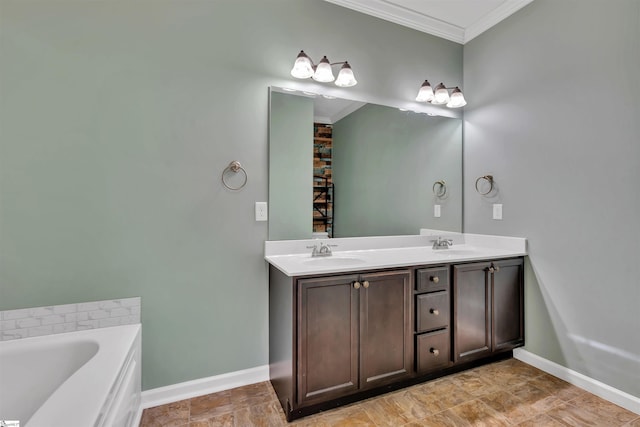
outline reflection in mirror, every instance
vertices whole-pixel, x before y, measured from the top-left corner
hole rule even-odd
[[[348,237],[419,234],[421,227],[461,232],[462,216],[462,125],[460,119],[425,115],[386,106],[282,92],[272,89],[270,93],[269,162],[269,240],[310,239],[313,232],[325,232],[332,237]],[[433,184],[438,181],[446,182],[446,194],[437,196],[441,189]],[[434,216],[437,204],[441,216]],[[326,192],[319,191],[317,187],[326,187]]]

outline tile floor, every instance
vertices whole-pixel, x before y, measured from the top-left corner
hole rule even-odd
[[[270,383],[264,382],[147,409],[143,413],[140,427],[150,427],[285,426],[391,426],[395,427],[434,426],[442,427],[473,426],[515,426],[548,427],[565,426],[640,427],[640,416],[617,406],[517,360],[509,359],[383,395],[343,407],[287,423]]]

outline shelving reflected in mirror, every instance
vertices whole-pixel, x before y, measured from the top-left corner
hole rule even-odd
[[[286,91],[270,88],[269,158],[269,240],[305,239],[327,235],[331,237],[351,237],[418,234],[421,227],[460,232],[462,227],[462,124],[460,119],[436,116],[406,111],[393,107]],[[433,183],[442,180],[447,183],[446,197],[437,197],[432,190]],[[439,205],[440,217],[434,217],[434,205]]]

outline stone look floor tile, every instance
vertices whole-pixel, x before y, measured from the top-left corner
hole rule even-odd
[[[231,399],[231,391],[227,390],[221,392],[198,397],[191,399],[191,407],[190,420],[193,421],[205,420],[215,418],[223,415],[232,413],[236,409],[234,404]]]
[[[635,414],[515,359],[509,359],[403,389],[287,423],[283,411],[269,382],[264,382],[146,409],[143,413],[140,427],[244,427],[259,426],[322,427],[381,426],[406,427],[469,427],[492,426],[547,427],[572,426],[640,427],[640,415]]]
[[[500,385],[492,383],[492,382],[481,374],[474,372],[463,372],[450,378],[450,381],[464,391],[475,397],[481,396],[504,389]]]
[[[570,401],[569,403],[581,408],[588,412],[600,417],[609,419],[613,425],[619,425],[627,423],[637,418],[639,416],[634,413],[609,402],[597,396],[588,393],[584,393],[577,398]]]
[[[628,423],[623,426],[625,427],[640,427],[640,417],[636,418],[638,419],[633,420]]]
[[[238,427],[250,426],[263,427],[269,427],[282,425],[283,420],[280,415],[281,410],[277,402],[270,402],[265,404],[257,404],[250,406],[246,406],[234,413],[234,425]]]
[[[187,425],[189,422],[190,410],[190,400],[184,400],[165,405],[149,408],[144,410],[141,421],[141,426],[148,427],[179,427]]]
[[[376,426],[365,410],[354,406],[347,409],[331,411],[324,415],[323,419],[329,426],[334,427],[371,426]]]
[[[599,427],[617,425],[615,424],[611,424],[608,419],[595,416],[582,408],[580,408],[568,403],[562,403],[562,404],[550,410],[546,414],[563,425],[576,427],[595,426]]]
[[[491,408],[480,400],[473,400],[461,404],[450,409],[457,417],[467,422],[473,426],[509,426],[509,423],[505,417]]]
[[[519,423],[531,418],[538,414],[533,408],[511,393],[504,391],[500,391],[481,397],[480,400],[496,411],[502,414],[512,423]]]
[[[395,405],[393,400],[391,401],[385,398],[380,399],[375,399],[359,405],[373,421],[374,419],[377,426],[393,427],[402,425],[416,419],[408,415],[407,415],[403,409],[397,405]]]
[[[540,414],[532,418],[516,425],[519,427],[564,427],[565,425],[555,420],[549,416],[545,414]]]

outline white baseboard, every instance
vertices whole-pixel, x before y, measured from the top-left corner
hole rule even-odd
[[[142,392],[142,396],[141,409],[144,409],[165,404],[225,390],[269,380],[269,365],[264,365],[258,367],[232,372],[210,377],[185,382],[148,390]]]
[[[626,409],[640,415],[640,398],[639,398],[575,371],[520,348],[513,350],[514,359],[515,358],[557,377]]]

